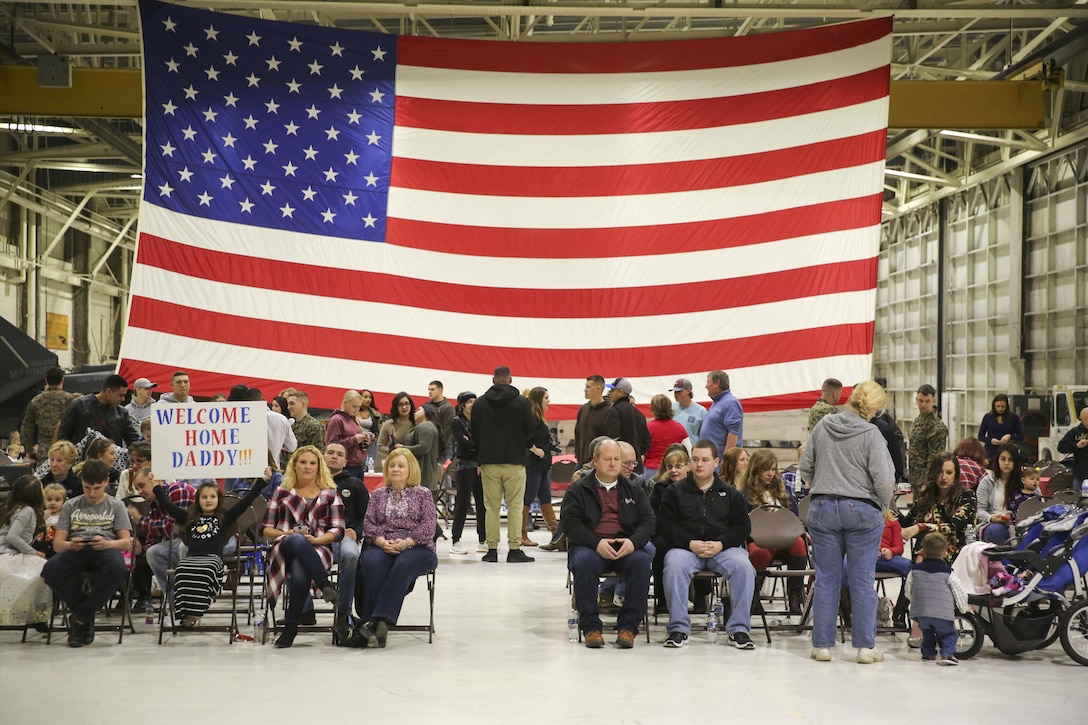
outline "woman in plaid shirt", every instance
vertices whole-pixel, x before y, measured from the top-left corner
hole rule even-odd
[[[309,586],[320,591],[325,601],[336,604],[338,591],[329,581],[328,572],[333,560],[331,544],[344,538],[343,506],[323,458],[315,446],[307,445],[297,449],[290,459],[281,487],[276,490],[269,502],[263,525],[263,536],[271,542],[266,575],[267,595],[273,609],[285,579],[289,590],[289,600],[282,633],[275,643],[276,648],[290,647],[293,643]]]

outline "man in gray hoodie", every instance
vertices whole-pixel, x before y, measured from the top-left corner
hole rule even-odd
[[[813,545],[813,561],[816,572],[812,658],[818,661],[830,661],[836,633],[836,621],[843,576],[843,557],[847,559],[847,577],[853,611],[852,644],[858,649],[857,662],[865,664],[882,661],[884,656],[875,646],[876,598],[874,586],[875,565],[884,525],[884,512],[891,504],[894,479],[894,470],[885,440],[880,432],[868,419],[885,405],[886,393],[876,382],[867,381],[856,386],[844,411],[824,417],[816,425],[805,448],[799,468],[803,478],[810,482],[812,499],[806,521]]]

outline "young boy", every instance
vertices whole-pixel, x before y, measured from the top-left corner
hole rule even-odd
[[[959,665],[955,655],[958,636],[954,623],[956,611],[966,611],[967,596],[961,584],[952,573],[951,566],[944,561],[948,548],[947,539],[940,533],[934,532],[927,535],[922,542],[923,560],[913,566],[905,581],[904,589],[906,597],[910,599],[910,616],[922,629],[921,655],[923,660],[931,661],[936,660],[938,665],[950,666]],[[937,646],[939,642],[940,658],[937,657]]]
[[[1017,513],[1018,509],[1027,499],[1039,496],[1038,489],[1040,481],[1040,473],[1038,469],[1033,467],[1025,467],[1022,472],[1021,481],[1021,491],[1015,494],[1007,501],[1006,506],[1013,520],[1017,520]]]

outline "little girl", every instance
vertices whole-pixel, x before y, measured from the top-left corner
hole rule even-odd
[[[56,528],[59,518],[61,509],[67,498],[67,490],[62,484],[52,483],[44,486],[44,499],[45,503],[44,518],[44,529],[39,532],[35,539],[34,545],[36,549],[44,553],[46,558],[51,558],[54,554],[53,542],[55,538]]]
[[[901,524],[898,519],[897,512],[893,506],[885,512],[885,523],[875,568],[876,572],[893,572],[905,578],[910,572],[912,565],[909,559],[902,556],[904,549]],[[887,599],[881,598],[878,602],[878,622],[889,617],[891,621],[880,626],[890,625],[899,628],[906,628],[906,617],[910,604],[901,590],[897,601],[889,616],[879,610],[887,606]]]
[[[45,555],[31,547],[35,534],[43,528],[43,494],[40,479],[31,475],[24,475],[16,480],[0,518],[0,626],[39,625],[49,620],[52,601],[51,591],[40,576],[45,562]]]
[[[193,505],[187,511],[172,503],[162,485],[156,485],[153,491],[158,504],[173,517],[179,526],[184,527],[183,541],[188,548],[188,554],[176,564],[174,579],[174,615],[181,620],[182,626],[189,628],[196,626],[222,588],[225,571],[222,555],[224,547],[230,538],[229,527],[261,494],[261,486],[253,485],[242,500],[224,511],[221,493],[216,482],[205,482],[198,487]],[[142,469],[135,476],[150,475],[150,469]]]
[[[1022,473],[1020,490],[1009,497],[1006,504],[1010,514],[1014,520],[1017,520],[1018,509],[1027,499],[1039,497],[1038,489],[1040,481],[1040,472],[1037,468],[1031,467],[1025,467]]]

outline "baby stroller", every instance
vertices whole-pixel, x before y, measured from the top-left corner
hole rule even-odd
[[[1004,655],[1014,655],[1047,647],[1059,638],[1067,655],[1079,664],[1088,666],[1088,595],[1086,591],[1086,573],[1088,569],[1088,510],[1063,505],[1050,507],[1016,525],[1024,533],[1016,547],[995,547],[983,551],[983,556],[1001,563],[1018,574],[1013,584],[1000,594],[969,595],[968,599],[974,611],[957,615],[956,625],[959,633],[957,656],[962,659],[973,657],[980,651],[987,635]]]

